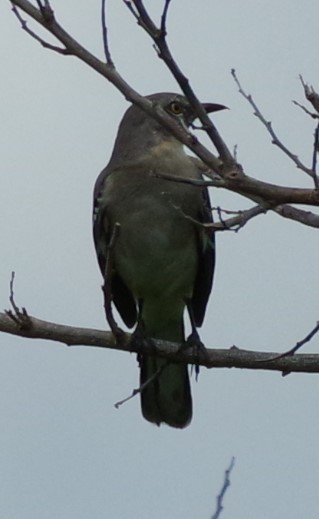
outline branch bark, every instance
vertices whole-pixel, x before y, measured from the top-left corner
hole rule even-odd
[[[246,350],[233,346],[228,349],[207,349],[207,355],[203,355],[198,358],[197,352],[195,359],[191,349],[180,351],[180,344],[156,340],[154,355],[177,362],[192,364],[196,361],[199,365],[209,368],[235,368],[276,371],[286,374],[291,373],[319,373],[319,354],[299,354],[285,357],[274,360],[268,360],[279,354],[274,352],[261,352]],[[138,353],[150,353],[146,346],[130,345],[130,333],[125,334],[122,344],[117,344],[111,332],[94,329],[73,327],[41,320],[29,315],[30,327],[21,326],[5,313],[0,313],[0,331],[23,338],[49,340],[62,343],[68,346],[79,346],[100,347],[108,349]]]

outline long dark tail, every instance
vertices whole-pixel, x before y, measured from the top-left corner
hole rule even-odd
[[[192,400],[187,365],[170,363],[168,365],[166,359],[161,359],[149,356],[142,356],[141,361],[140,384],[147,384],[141,394],[141,403],[142,413],[145,419],[158,425],[165,423],[176,428],[184,428],[190,423],[192,416]],[[147,383],[152,376],[155,379]],[[155,375],[159,369],[159,374]]]

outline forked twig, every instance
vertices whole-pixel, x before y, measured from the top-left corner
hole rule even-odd
[[[317,173],[317,155],[319,151],[319,123],[318,123],[315,130],[314,135],[313,155],[312,164],[312,168],[314,181],[315,187],[317,190],[319,187],[319,183]]]
[[[23,306],[21,310],[16,304],[14,298],[14,285],[15,273],[13,270],[11,274],[10,285],[10,294],[9,299],[12,306],[13,310],[5,310],[5,314],[12,319],[17,326],[22,330],[29,330],[32,326],[32,321],[30,317],[27,312],[26,308]]]
[[[319,94],[315,91],[313,87],[306,84],[301,75],[300,74],[299,78],[303,86],[306,99],[310,102],[318,114],[319,116]]]
[[[164,37],[165,37],[167,33],[166,28],[166,24],[168,11],[169,5],[171,0],[165,0],[165,2],[161,18],[161,32]]]
[[[19,11],[16,6],[12,3],[12,11],[18,19],[22,29],[26,31],[32,38],[39,42],[42,46],[60,54],[65,55],[70,55],[71,53],[69,49],[53,45],[46,41],[28,27],[27,21],[22,18]],[[41,6],[40,8],[42,15],[45,8],[40,2],[37,3]]]
[[[276,145],[280,149],[294,162],[297,167],[303,171],[309,176],[313,178],[313,171],[302,163],[296,154],[292,153],[279,139],[272,126],[271,122],[266,120],[251,95],[246,93],[243,89],[234,69],[232,68],[231,73],[237,85],[238,89],[240,93],[248,102],[252,106],[254,110],[254,115],[260,120],[267,130],[270,135],[272,139],[272,143]]]

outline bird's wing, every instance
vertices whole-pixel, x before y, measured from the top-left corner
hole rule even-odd
[[[213,278],[215,263],[215,239],[214,232],[208,227],[199,228],[198,241],[198,269],[191,302],[193,314],[196,326],[200,327],[203,321],[209,296],[212,288]],[[213,220],[209,195],[207,187],[202,187],[202,205],[201,210],[198,216],[198,221],[202,223],[212,223]],[[197,159],[193,159],[194,162],[201,171],[208,168]]]
[[[98,262],[103,277],[105,280],[105,275],[107,256],[109,253],[109,245],[112,235],[113,230],[107,216],[107,208],[101,204],[105,180],[110,172],[106,167],[101,173],[96,181],[94,191],[93,214],[93,235]],[[118,273],[113,268],[111,279],[111,288],[112,298],[119,313],[125,324],[129,327],[133,327],[137,320],[137,312],[136,303],[132,294]]]

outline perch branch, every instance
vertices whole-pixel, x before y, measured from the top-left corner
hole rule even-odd
[[[149,347],[142,345],[130,344],[130,334],[125,334],[124,339],[121,343],[117,343],[111,332],[94,329],[76,327],[58,324],[38,319],[28,314],[32,325],[26,329],[21,327],[5,313],[0,313],[0,331],[17,336],[32,339],[40,339],[63,343],[69,346],[83,346],[108,348],[113,350],[149,354]],[[259,370],[268,370],[281,372],[310,373],[319,373],[319,354],[299,354],[272,361],[268,358],[276,356],[275,352],[260,352],[241,349],[235,346],[228,349],[207,349],[207,355],[195,358],[199,365],[209,368],[235,368]],[[165,341],[154,340],[154,354],[172,361],[190,364],[194,364],[194,354],[192,349],[181,349],[179,344]]]

